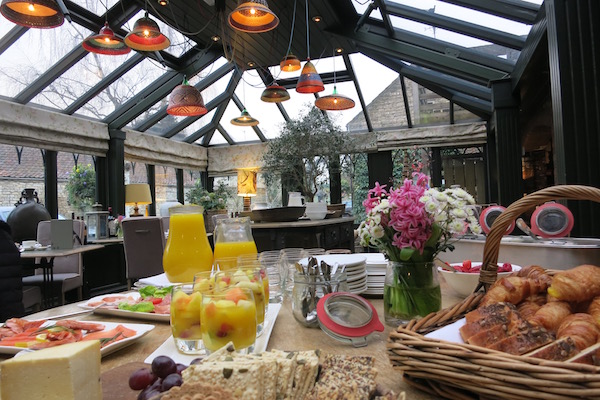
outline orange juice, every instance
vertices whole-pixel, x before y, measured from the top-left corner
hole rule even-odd
[[[213,255],[206,233],[202,212],[190,212],[182,209],[203,209],[200,207],[184,206],[182,207],[176,207],[177,211],[171,210],[169,235],[166,244],[163,257],[163,268],[168,279],[172,282],[193,282],[195,272],[210,271],[212,267]]]
[[[237,257],[244,254],[257,254],[257,248],[255,243],[252,239],[252,241],[226,242],[216,242],[215,246],[214,255],[215,259],[230,257]]]

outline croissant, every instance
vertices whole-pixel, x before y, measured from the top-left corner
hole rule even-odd
[[[557,330],[557,338],[563,338],[570,337],[573,341],[578,350],[582,350],[598,342],[600,338],[600,329],[596,324],[594,319],[590,314],[582,313],[576,313],[566,317]]]
[[[541,307],[540,305],[533,301],[530,300],[526,300],[522,302],[517,306],[517,309],[520,315],[526,320],[530,320]]]
[[[600,296],[596,296],[589,305],[588,308],[587,312],[593,317],[597,325],[600,326]]]
[[[547,284],[540,280],[515,276],[510,276],[500,279],[493,284],[481,301],[480,306],[483,306],[499,302],[508,302],[514,304],[518,304],[526,298],[532,295],[545,291],[547,287]]]
[[[527,319],[532,325],[542,326],[549,331],[555,333],[565,318],[572,313],[569,303],[561,301],[556,301],[554,302],[550,302],[540,307],[533,317]]]
[[[532,266],[525,267],[518,271],[517,271],[516,275],[522,277],[536,279],[538,279],[545,283],[549,287],[552,281],[552,276],[548,275],[545,269],[540,266],[534,265],[530,265]]]
[[[592,299],[600,294],[600,268],[592,265],[581,265],[572,269],[560,272],[554,275],[551,286],[548,289],[548,294],[553,297],[560,300],[572,302],[583,302]]]

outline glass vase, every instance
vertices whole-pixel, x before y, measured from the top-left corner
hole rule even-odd
[[[384,287],[384,315],[386,324],[395,327],[404,324],[412,319],[425,316],[441,309],[441,291],[436,268],[434,262],[402,262],[388,261]]]

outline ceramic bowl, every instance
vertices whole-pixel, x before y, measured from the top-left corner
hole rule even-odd
[[[324,210],[318,210],[312,211],[306,210],[305,215],[308,219],[313,220],[320,220],[324,219],[327,215],[327,211],[326,209]]]
[[[479,282],[479,273],[473,273],[453,272],[449,270],[446,270],[438,266],[438,270],[440,274],[445,280],[448,285],[459,295],[465,297],[469,296],[476,288]],[[498,273],[498,278],[507,276],[521,269],[519,265],[512,264],[512,272],[506,272]],[[461,266],[463,263],[454,263],[450,266]],[[473,262],[472,265],[481,265],[481,262]],[[497,263],[500,266],[504,263]]]

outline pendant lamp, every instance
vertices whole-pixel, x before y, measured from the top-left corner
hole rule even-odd
[[[318,98],[315,102],[315,106],[321,110],[332,111],[336,111],[349,109],[355,107],[355,102],[351,99],[345,96],[338,94],[336,86],[334,84],[334,89],[332,94]]]
[[[107,21],[98,34],[89,36],[88,38],[84,40],[82,44],[83,48],[90,52],[106,55],[121,55],[129,53],[131,50],[123,41],[123,40],[115,35],[113,30],[109,26]]]
[[[200,116],[205,114],[208,112],[200,92],[196,87],[190,85],[188,81],[184,78],[183,83],[174,88],[170,95],[167,110],[168,114],[176,116]]]
[[[14,23],[23,26],[31,28],[54,28],[62,25],[64,21],[64,16],[56,1],[52,0],[3,0],[0,6],[0,11],[5,18]]]
[[[258,120],[250,116],[249,112],[244,108],[240,116],[231,120],[231,124],[238,126],[255,126],[259,124]]]
[[[265,102],[273,103],[277,103],[285,101],[290,99],[290,96],[288,92],[284,87],[274,84],[269,86],[262,92],[261,96],[261,100]]]
[[[245,0],[240,0],[237,7],[229,15],[228,21],[230,26],[235,29],[243,32],[252,33],[260,33],[270,31],[279,25],[279,19],[269,8],[266,0],[253,0],[249,1]]]
[[[324,86],[322,81],[314,66],[310,61],[310,52],[309,29],[309,21],[308,0],[306,0],[306,15],[307,37],[307,61],[303,68],[297,83],[296,90],[299,93],[316,93],[324,90]]]
[[[149,18],[147,10],[145,16],[139,19],[135,22],[133,30],[125,37],[124,41],[126,45],[135,50],[142,51],[158,51],[166,49],[170,46],[170,40],[165,35],[161,33],[160,29],[156,22]]]
[[[301,66],[300,60],[294,55],[290,53],[286,56],[283,59],[280,63],[280,68],[282,71],[289,72],[300,70]]]

